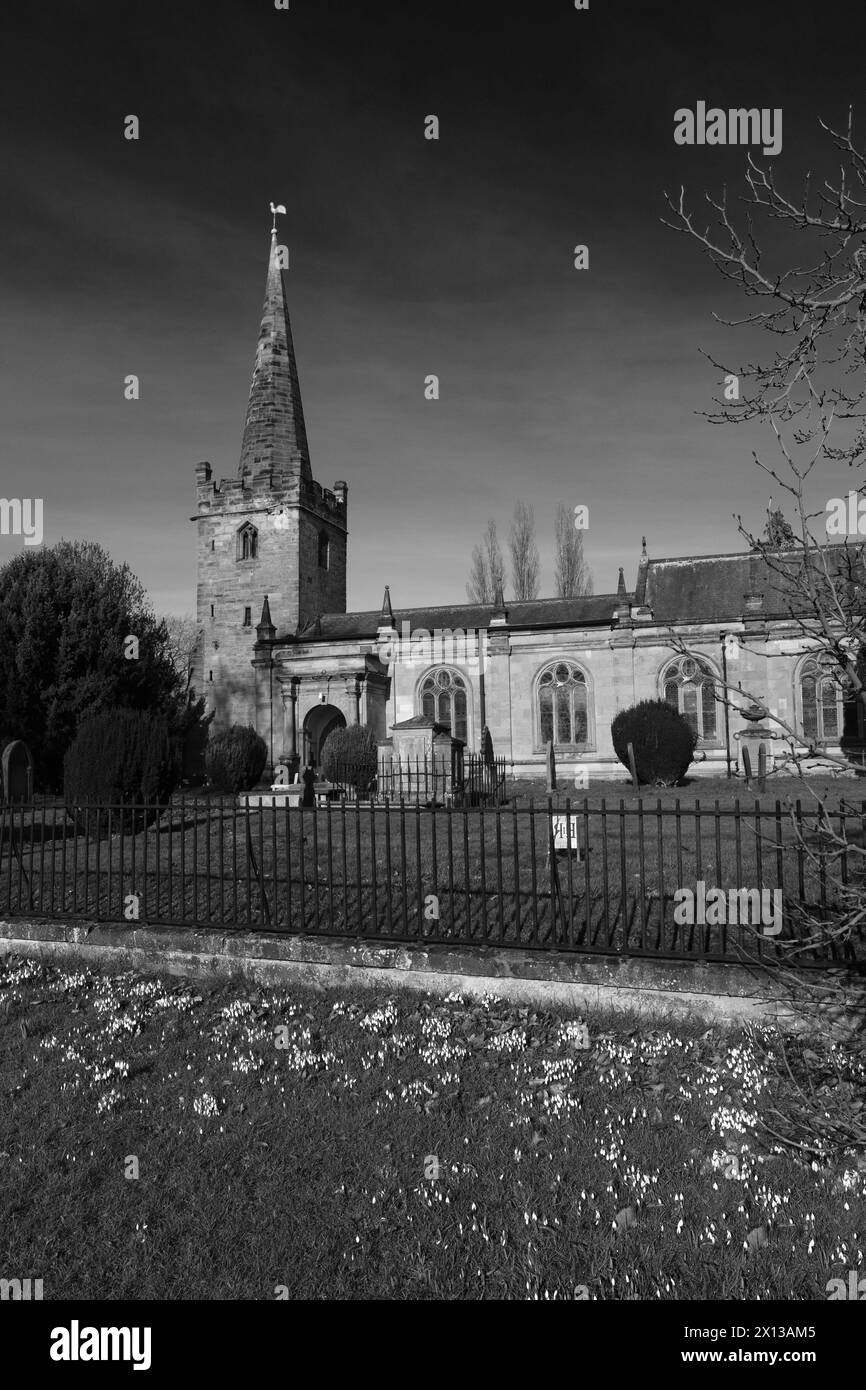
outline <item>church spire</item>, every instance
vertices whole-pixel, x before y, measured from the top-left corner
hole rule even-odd
[[[379,627],[386,626],[390,628],[394,628],[394,619],[390,596],[390,588],[386,584],[385,588],[382,606],[380,612]]]
[[[312,479],[309,452],[287,304],[287,272],[283,268],[285,249],[277,244],[276,225],[272,228],[267,282],[260,332],[246,416],[238,475],[275,472]]]
[[[256,629],[257,641],[262,641],[273,640],[276,635],[276,629],[272,621],[270,612],[268,595],[264,595],[264,599],[260,621]]]

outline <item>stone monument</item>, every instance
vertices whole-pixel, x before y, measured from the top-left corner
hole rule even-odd
[[[29,748],[22,740],[13,740],[2,752],[2,783],[3,801],[7,804],[31,802],[33,798],[33,760]]]

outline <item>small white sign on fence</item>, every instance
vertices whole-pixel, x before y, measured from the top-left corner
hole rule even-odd
[[[578,837],[578,816],[555,815],[551,816],[551,826],[553,834],[553,848],[556,853],[572,851],[580,861],[581,853]]]

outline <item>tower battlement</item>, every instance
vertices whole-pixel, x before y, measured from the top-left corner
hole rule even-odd
[[[316,512],[333,525],[345,528],[347,523],[347,484],[339,479],[330,490],[313,479],[280,471],[263,472],[252,476],[214,480],[210,463],[204,462],[196,466],[196,489],[199,515],[233,510],[248,510],[258,504],[262,511],[280,503],[299,505]]]

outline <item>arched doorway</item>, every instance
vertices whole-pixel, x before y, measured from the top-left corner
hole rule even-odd
[[[310,762],[318,769],[321,763],[321,750],[326,738],[334,729],[345,727],[346,721],[344,714],[337,707],[327,704],[320,704],[311,709],[307,714],[303,723],[303,741],[302,756],[304,765]]]

